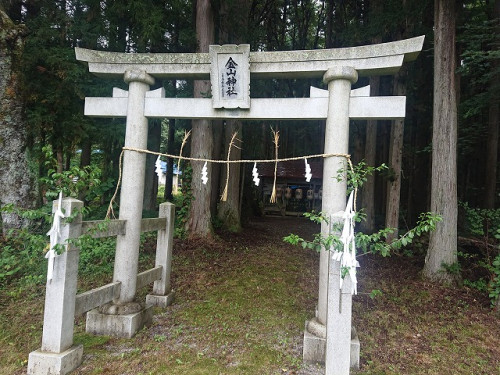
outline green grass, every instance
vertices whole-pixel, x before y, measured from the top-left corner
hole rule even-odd
[[[282,227],[271,229],[272,222],[268,219],[259,226],[248,229],[241,234],[226,234],[214,243],[197,243],[177,242],[174,250],[172,282],[176,292],[174,303],[166,309],[156,308],[152,326],[142,329],[132,340],[85,334],[85,320],[81,317],[76,319],[74,343],[84,345],[84,361],[74,374],[211,374],[289,374],[306,375],[323,373],[302,363],[302,340],[304,321],[313,316],[317,295],[318,254],[289,246],[280,241],[284,231],[315,230],[302,220],[299,228],[287,228],[295,222],[279,218]],[[500,374],[500,325],[486,298],[469,289],[447,288],[432,285],[420,279],[421,259],[400,257],[388,259],[362,257],[358,278],[360,294],[354,298],[353,317],[361,342],[361,370],[351,373],[360,375],[391,374],[437,374],[441,375]],[[0,375],[25,374],[28,354],[41,346],[44,286],[26,286],[13,283],[0,290]],[[108,283],[110,275],[100,274],[98,278],[86,274],[79,283],[82,290]],[[141,257],[141,270],[149,267],[155,262],[150,240],[144,243],[145,249]],[[383,293],[372,299],[369,295],[374,288]],[[141,299],[147,291],[140,292]]]

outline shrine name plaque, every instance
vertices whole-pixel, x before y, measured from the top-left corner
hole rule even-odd
[[[212,91],[213,108],[225,108],[229,109],[234,108],[250,108],[250,70],[249,65],[250,45],[245,44],[239,45],[221,45],[223,46],[211,45],[209,50],[211,65],[211,72],[210,72]]]

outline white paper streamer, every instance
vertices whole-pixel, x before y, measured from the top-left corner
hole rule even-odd
[[[343,230],[340,238],[343,244],[343,251],[335,251],[332,255],[332,259],[341,262],[341,268],[347,269],[352,282],[352,294],[357,294],[357,288],[356,267],[359,267],[359,263],[356,259],[355,237],[354,228],[354,220],[353,220],[355,213],[353,209],[353,201],[354,193],[351,191],[345,211],[334,215],[335,216],[341,216],[344,220]],[[341,274],[340,281],[340,288],[342,288],[343,279]]]
[[[260,180],[259,175],[257,170],[257,166],[255,162],[252,171],[253,180],[256,186],[259,186]]]
[[[62,206],[62,192],[60,192],[58,200],[58,206],[55,212],[53,217],[53,221],[51,229],[47,233],[47,235],[50,236],[50,248],[44,257],[48,259],[47,281],[51,281],[53,277],[54,264],[54,260],[57,255],[54,249],[57,243],[59,243],[59,239],[61,235],[60,230],[61,223],[61,219],[65,217],[61,210]]]
[[[307,160],[307,158],[305,158],[305,177],[307,182],[311,182],[310,181],[312,177],[311,168]]]
[[[207,163],[206,160],[202,169],[202,174],[201,179],[203,184],[206,185],[208,181],[207,170]]]
[[[160,177],[161,177],[163,172],[162,171],[161,164],[161,160],[159,155],[155,163],[155,172],[159,178]]]

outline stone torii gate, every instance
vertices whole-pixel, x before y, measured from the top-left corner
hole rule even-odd
[[[175,53],[153,54],[132,54],[105,52],[76,48],[76,59],[88,63],[89,71],[103,78],[122,77],[129,86],[128,91],[113,89],[113,98],[85,98],[85,114],[89,116],[108,117],[126,117],[125,148],[147,149],[147,118],[171,118],[204,119],[236,118],[244,120],[267,119],[294,120],[298,119],[311,120],[326,119],[324,154],[348,154],[349,119],[400,119],[405,117],[406,97],[371,97],[367,95],[351,93],[351,85],[357,81],[358,76],[387,75],[396,73],[405,61],[415,60],[423,45],[424,36],[395,42],[349,48],[276,52],[250,52],[249,45],[210,46],[210,53],[179,54]],[[350,280],[345,280],[341,289],[339,284],[340,262],[332,259],[329,251],[323,250],[320,255],[318,302],[316,316],[306,323],[304,338],[304,361],[325,362],[326,374],[348,374],[350,365],[358,363],[359,347],[351,355],[351,301]],[[144,186],[145,153],[127,151],[124,156],[119,218],[126,221],[126,235],[118,235],[113,282],[121,282],[120,296],[113,302],[118,305],[132,304],[136,294],[141,215]],[[250,78],[322,78],[329,90],[312,90],[311,98],[276,98],[258,99],[249,97]],[[338,182],[334,177],[339,169],[345,168],[345,160],[340,157],[325,158],[324,169],[322,211],[330,216],[346,208],[346,180]],[[156,79],[212,79],[212,98],[165,98],[164,89],[149,91]],[[107,320],[106,326],[119,326],[113,322],[117,315],[100,314],[99,321]],[[94,333],[98,328],[90,319],[97,319],[94,314],[87,317],[87,326],[94,326]],[[324,223],[321,230],[323,235],[328,235],[330,228]],[[116,332],[122,336],[131,336],[136,332]]]

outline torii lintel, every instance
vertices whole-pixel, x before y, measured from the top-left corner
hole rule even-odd
[[[266,52],[249,52],[250,72],[254,78],[307,78],[322,77],[327,70],[334,66],[352,66],[360,76],[394,74],[399,70],[403,62],[414,60],[423,47],[424,35],[413,38],[392,42],[346,48]],[[90,72],[100,76],[111,77],[123,76],[127,70],[141,69],[155,78],[184,79],[209,79],[211,69],[210,54],[204,53],[122,53],[99,51],[79,48],[75,48],[76,59],[88,63]]]

